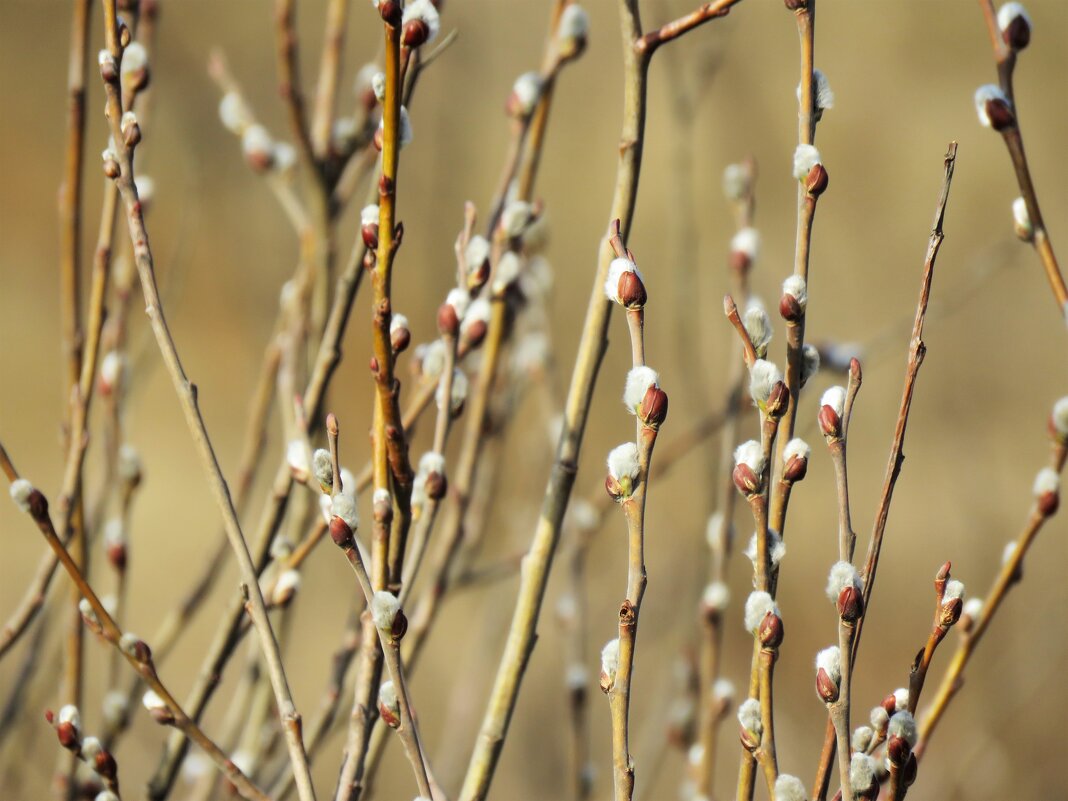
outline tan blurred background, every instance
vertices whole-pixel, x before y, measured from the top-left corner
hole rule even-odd
[[[1033,475],[1046,461],[1045,421],[1053,401],[1068,392],[1065,331],[1033,253],[1012,237],[1010,209],[1016,186],[1000,137],[978,126],[971,94],[995,75],[982,15],[973,0],[890,2],[821,0],[815,58],[838,96],[817,137],[832,180],[815,222],[808,338],[865,344],[864,383],[852,427],[850,462],[855,526],[865,549],[899,400],[905,352],[946,142],[959,139],[960,150],[926,336],[928,346],[855,689],[858,716],[905,679],[930,623],[932,574],[948,558],[970,593],[983,594],[1027,512]],[[731,219],[719,187],[723,166],[751,154],[760,164],[757,219],[764,246],[753,280],[757,292],[772,301],[792,260],[795,197],[789,162],[796,138],[797,37],[792,17],[776,2],[751,1],[657,54],[651,70],[647,148],[631,246],[649,286],[647,351],[673,401],[665,438],[720,401],[730,331],[720,313]],[[276,204],[216,119],[218,96],[204,69],[210,48],[223,47],[257,112],[277,136],[289,134],[275,86],[271,3],[162,0],[158,47],[151,55],[155,104],[140,164],[157,182],[149,223],[171,323],[225,471],[236,469],[247,404],[283,283],[296,261],[296,241]],[[60,486],[61,382],[56,194],[62,167],[69,4],[53,0],[0,0],[0,436],[21,471],[51,494]],[[448,2],[442,20],[461,37],[426,75],[412,108],[415,142],[404,152],[399,197],[407,237],[397,265],[396,308],[410,315],[416,342],[433,337],[433,311],[452,280],[452,246],[466,198],[486,209],[508,141],[502,106],[516,75],[539,64],[549,2]],[[1025,573],[967,672],[967,684],[929,750],[910,798],[1066,799],[1061,763],[1066,694],[1068,529],[1063,513],[1043,531]],[[612,186],[620,116],[620,60],[615,3],[590,0],[590,49],[559,83],[538,191],[550,214],[555,283],[551,314],[559,381],[566,386]],[[134,508],[129,628],[147,637],[214,549],[220,520],[144,320],[136,315],[128,439],[142,451],[147,478]],[[678,654],[693,635],[694,603],[706,579],[705,522],[714,502],[714,441],[650,489],[649,586],[642,617],[633,708],[639,796],[647,801],[677,798],[685,757],[672,750],[653,768]],[[823,448],[816,447],[808,478],[795,494],[780,596],[787,632],[778,677],[780,768],[810,782],[826,719],[812,688],[814,654],[834,637],[834,618],[822,594],[826,571],[835,558],[833,476]],[[413,686],[426,740],[447,789],[458,788],[512,610],[516,581],[462,594],[447,606]],[[1054,243],[1068,249],[1068,48],[1068,3],[1031,0],[1035,34],[1017,69],[1018,103],[1037,186]],[[557,571],[492,798],[536,801],[567,797],[568,745],[560,633],[551,613],[562,571]],[[316,708],[354,591],[349,569],[325,547],[309,561],[286,650],[297,704],[307,715]],[[528,402],[508,435],[488,553],[515,552],[530,540],[551,450],[540,405]],[[45,799],[58,748],[39,713],[55,699],[56,653],[50,644],[16,736],[5,738],[0,796],[11,799]],[[367,298],[361,294],[328,406],[346,423],[342,460],[358,468],[368,456],[364,430],[370,396]],[[617,399],[628,362],[622,319],[615,319],[575,494],[597,493],[603,455],[633,430]],[[598,649],[612,634],[627,569],[621,521],[612,517],[591,551],[589,668],[596,674]],[[30,523],[6,502],[0,505],[0,616],[14,608],[44,547]],[[161,675],[183,697],[235,580],[232,568]],[[141,714],[117,754],[127,797],[138,797],[166,734]],[[105,143],[100,81],[90,76],[85,254],[95,236],[101,185],[97,155]],[[731,564],[734,621],[727,629],[725,674],[741,686],[748,668],[749,640],[739,620],[751,570],[743,558]],[[348,99],[355,71],[376,54],[378,31],[369,2],[353,2],[343,90]],[[599,799],[611,786],[607,703],[595,691],[590,710]],[[317,69],[324,1],[300,3],[304,74],[309,87]],[[407,766],[395,747],[384,764],[378,798],[407,799],[414,795]],[[739,750],[730,719],[719,756],[718,797],[732,794]],[[342,748],[337,733],[314,767],[321,798],[332,792]],[[647,27],[683,14],[691,2],[644,2]],[[803,404],[800,423],[814,443],[815,398],[834,378],[821,376]],[[91,641],[90,699],[103,691],[104,647]],[[2,695],[11,687],[24,644],[0,664]],[[236,663],[208,716],[208,732],[219,727]],[[955,643],[952,635],[935,661],[935,682]],[[82,713],[90,732],[100,719],[95,700]],[[343,254],[354,232],[351,214],[340,228]],[[782,362],[781,329],[769,357]],[[94,46],[99,48],[99,10],[94,2]],[[270,460],[282,449],[274,424]]]

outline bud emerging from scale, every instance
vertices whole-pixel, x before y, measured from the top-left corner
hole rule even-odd
[[[408,318],[402,314],[395,314],[391,316],[390,327],[390,336],[391,344],[394,354],[398,354],[406,350],[411,340]]]
[[[850,562],[840,561],[834,564],[830,571],[826,591],[828,598],[835,604],[841,618],[849,623],[858,619],[863,612],[862,585],[858,571]]]
[[[420,459],[416,479],[420,483],[422,490],[429,499],[439,500],[444,497],[447,487],[445,460],[442,454],[432,451],[424,453]]]
[[[287,569],[280,574],[274,586],[270,600],[271,604],[277,607],[283,607],[289,603],[300,588],[301,580],[300,574],[297,570],[291,569]]]
[[[517,78],[513,86],[512,91],[506,104],[506,108],[509,114],[518,118],[522,118],[531,114],[541,95],[542,79],[538,73],[532,71],[524,73]]]
[[[821,700],[828,704],[833,703],[838,700],[841,677],[841,667],[840,650],[838,646],[831,646],[818,652],[816,659],[816,691]]]
[[[807,305],[807,283],[803,277],[796,275],[791,275],[783,282],[782,289],[783,293],[779,305],[780,314],[787,322],[798,322],[803,318]]]
[[[329,451],[325,449],[319,448],[314,451],[312,459],[313,472],[316,479],[324,493],[330,493],[333,486],[333,465],[331,456]]]
[[[366,247],[371,250],[377,250],[378,244],[380,210],[378,204],[372,204],[364,207],[361,211],[361,237]]]
[[[469,388],[469,381],[466,374],[460,368],[454,368],[451,382],[448,409],[450,415],[455,418],[462,412]],[[437,407],[442,410],[445,406],[444,383],[439,383],[435,395]]]
[[[56,723],[56,731],[60,744],[65,748],[69,749],[77,747],[81,739],[81,723],[79,710],[76,706],[68,704],[61,708]]]
[[[474,235],[469,240],[464,253],[465,270],[468,289],[474,290],[484,285],[489,276],[490,268],[491,244],[485,237],[480,235]]]
[[[402,40],[404,45],[413,49],[434,41],[440,30],[440,17],[437,9],[431,0],[411,0],[404,9],[402,20]]]
[[[606,489],[611,497],[617,501],[623,501],[630,497],[637,485],[640,474],[640,466],[637,447],[634,442],[628,442],[614,448],[607,456],[608,477],[606,479]]]
[[[750,496],[759,492],[762,485],[762,477],[765,466],[765,461],[760,443],[754,440],[750,440],[738,446],[734,453],[735,467],[733,473],[734,484],[743,495]]]
[[[474,300],[467,309],[460,326],[460,343],[471,349],[477,348],[483,341],[487,332],[492,309],[489,299],[483,296]]]
[[[774,796],[775,801],[807,801],[808,797],[804,786],[800,779],[794,776],[787,774],[780,774],[775,781],[773,798]]]
[[[1059,506],[1059,475],[1053,468],[1047,467],[1039,471],[1033,484],[1033,492],[1039,512],[1045,517],[1049,517],[1056,513]]]
[[[438,331],[444,335],[455,336],[459,331],[459,325],[470,303],[470,296],[465,289],[455,288],[449,291],[445,301],[439,308],[437,316]]]
[[[1008,2],[999,8],[997,15],[997,22],[1002,38],[1012,51],[1017,52],[1026,48],[1030,41],[1032,29],[1031,19],[1023,5],[1018,2]]]
[[[358,529],[359,523],[359,517],[356,502],[353,496],[346,493],[340,493],[332,497],[331,502],[331,517],[340,519],[344,523],[351,533],[355,533]]]
[[[511,250],[502,255],[498,261],[491,290],[494,297],[503,297],[510,287],[514,285],[519,277],[522,265],[519,256]]]
[[[634,262],[627,258],[614,258],[609,266],[604,288],[605,294],[608,299],[630,309],[643,308],[647,300],[647,294],[642,277]]]
[[[575,3],[566,6],[560,17],[556,32],[556,45],[561,58],[568,59],[576,57],[582,53],[586,46],[589,29],[589,18],[585,8]]]
[[[706,586],[702,596],[701,605],[704,615],[709,618],[719,617],[726,610],[729,603],[730,594],[729,589],[723,581],[713,581]]]
[[[242,150],[247,163],[255,172],[263,172],[272,167],[274,154],[273,141],[266,128],[258,124],[253,124],[246,127],[242,134]]]
[[[148,82],[148,58],[146,48],[139,42],[132,42],[123,50],[120,71],[126,92],[138,91],[146,86]]]
[[[821,399],[818,420],[821,430],[828,440],[840,439],[842,432],[842,419],[846,395],[845,387],[834,386],[825,391]]]
[[[956,579],[951,579],[946,583],[939,613],[939,625],[943,628],[949,628],[957,622],[962,614],[963,606],[964,584]]]
[[[173,714],[161,697],[153,690],[149,690],[142,696],[142,704],[156,722],[162,725],[168,725],[174,723],[174,718]]]
[[[1027,207],[1026,202],[1023,197],[1017,197],[1013,202],[1012,207],[1014,226],[1014,231],[1017,237],[1023,241],[1027,242],[1031,242],[1034,234],[1034,230]]]
[[[811,145],[801,144],[796,147],[793,162],[793,176],[803,183],[808,193],[814,196],[819,196],[826,189],[828,182],[828,175],[822,163],[818,149]]]
[[[227,92],[220,101],[218,112],[221,122],[230,132],[240,136],[248,126],[252,124],[251,117],[240,96],[235,92]]]
[[[819,372],[821,365],[821,355],[819,349],[810,343],[806,343],[802,349],[802,360],[800,374],[800,385],[802,388]]]
[[[762,411],[766,411],[769,397],[774,386],[783,380],[782,374],[775,364],[763,359],[757,359],[750,368],[750,378],[749,391],[754,402]]]
[[[119,648],[123,653],[141,663],[146,663],[150,661],[151,657],[151,651],[148,645],[137,635],[131,632],[127,631],[120,637],[119,644]],[[109,605],[104,601],[105,608]]]
[[[807,474],[808,461],[811,454],[811,448],[805,441],[799,438],[789,440],[783,451],[784,466],[783,473],[783,480],[791,483],[803,480]]]
[[[119,572],[125,570],[127,562],[127,541],[124,523],[121,519],[116,518],[108,521],[104,528],[104,548],[109,563]]]
[[[606,693],[610,692],[614,685],[619,663],[619,639],[616,638],[606,643],[601,652],[601,661],[600,684],[602,691]]]
[[[118,64],[116,60],[107,49],[101,49],[98,53],[98,64],[101,76],[104,81],[108,83],[112,83],[118,79],[120,74]]]
[[[909,692],[907,688],[902,687],[897,689],[883,700],[882,706],[888,715],[892,715],[900,711],[908,709],[909,699]]]
[[[1011,103],[1000,87],[988,83],[977,90],[974,97],[976,109],[981,125],[992,128],[1000,132],[1015,127],[1016,123],[1015,113]]]
[[[744,619],[745,627],[750,633],[758,634],[767,616],[780,617],[779,609],[769,593],[761,591],[754,591],[748,597],[745,606]]]
[[[904,710],[895,713],[890,719],[887,730],[888,744],[887,753],[891,761],[899,766],[904,764],[907,760],[908,756],[916,742],[918,734],[916,722],[912,714]]]
[[[623,397],[624,404],[630,413],[636,415],[646,427],[657,429],[666,418],[668,407],[668,395],[659,387],[657,371],[643,365],[632,368],[629,372],[626,379]]]
[[[732,238],[730,244],[729,266],[733,269],[743,273],[747,271],[757,259],[760,242],[759,232],[754,227],[743,227]]]
[[[379,712],[384,722],[390,727],[395,729],[399,727],[401,723],[399,702],[394,683],[388,680],[380,685],[378,697],[378,706]]]
[[[748,301],[742,317],[743,325],[758,356],[763,359],[766,354],[768,345],[773,337],[773,330],[770,319],[761,301],[753,295]]]
[[[1049,421],[1050,431],[1054,438],[1062,442],[1068,440],[1068,395],[1057,400],[1054,404]]]
[[[9,489],[10,495],[12,499],[21,511],[31,513],[31,495],[37,491],[30,481],[20,478],[12,482]]]
[[[749,698],[740,705],[737,713],[740,729],[740,736],[743,747],[750,751],[756,750],[760,745],[762,739],[763,727],[761,717],[760,702],[754,698]]]
[[[979,617],[982,611],[983,603],[982,599],[977,597],[971,597],[964,603],[958,624],[962,630],[966,633],[970,631],[975,622]]]
[[[376,591],[371,600],[370,606],[372,618],[377,628],[388,635],[393,641],[399,641],[403,636],[407,628],[407,620],[401,608],[399,599],[391,593],[386,591]]]

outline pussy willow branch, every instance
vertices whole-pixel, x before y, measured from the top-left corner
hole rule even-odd
[[[536,627],[551,565],[577,469],[577,462],[599,365],[606,346],[609,303],[602,291],[612,253],[605,239],[600,246],[598,264],[565,409],[564,424],[534,538],[524,564],[515,612],[482,725],[460,794],[461,801],[484,799],[495,771],[527,663],[534,644]],[[650,51],[637,45],[642,32],[637,0],[620,0],[624,62],[624,118],[615,188],[609,219],[619,220],[624,239],[630,228],[640,168],[644,132],[646,80]],[[715,5],[727,9],[738,0],[723,0]]]
[[[123,633],[100,601],[57,534],[48,511],[48,501],[39,490],[34,489],[28,500],[30,514],[46,541],[70,576],[79,593],[90,605],[101,637],[120,651],[133,668],[141,675],[147,685],[161,698],[174,719],[173,724],[201,747],[230,780],[243,797],[257,801],[268,801],[267,796],[246,777],[221,750],[186,714],[159,678],[149,648],[139,640],[134,647],[123,647]]]
[[[882,543],[894,490],[904,460],[903,445],[916,381],[926,350],[922,337],[937,256],[944,237],[942,228],[955,165],[957,142],[949,142],[944,159],[944,173],[924,262],[920,293],[910,341],[902,398],[895,428],[887,470],[862,573],[863,585],[863,606],[861,615],[856,623],[849,663],[855,666],[866,615],[874,585]],[[827,726],[812,795],[818,801],[825,799],[836,748],[834,727],[829,719]]]
[[[1033,230],[1031,242],[1040,259],[1062,316],[1068,315],[1068,287],[1061,271],[1046,229],[1024,149],[1022,134],[1019,127],[1018,112],[1013,84],[1013,77],[1017,54],[1006,42],[1001,33],[992,0],[979,0],[991,39],[1001,88],[1010,101],[1016,122],[1002,132],[1016,175],[1018,184]]]
[[[744,400],[745,363],[731,347],[731,354],[726,373],[727,385],[718,463],[718,504],[716,510],[720,520],[711,554],[710,577],[712,581],[725,582],[727,564],[731,551],[730,535],[737,496],[732,477],[733,455]],[[711,798],[713,789],[718,728],[723,718],[722,710],[713,693],[719,670],[723,630],[722,614],[705,617],[699,648],[700,653],[697,728],[696,738],[701,747],[695,778],[698,794]],[[754,209],[753,184],[755,180],[755,171],[751,160],[745,162],[748,180],[745,196],[735,203],[736,227],[739,231],[752,225]],[[742,269],[730,269],[731,295],[744,304],[748,301],[749,265]],[[657,464],[664,467],[666,455],[663,448]]]
[[[962,674],[971,656],[1009,591],[1019,578],[1024,558],[1041,529],[1051,516],[1042,512],[1036,505],[1031,511],[1026,526],[1016,540],[1012,557],[1005,561],[990,591],[984,599],[980,614],[970,630],[962,635],[956,651],[935,697],[922,718],[919,728],[919,739],[914,750],[917,759],[921,758],[936,727],[944,715],[949,703],[963,684]],[[1063,472],[1068,453],[1068,442],[1060,442],[1055,445],[1051,462],[1053,467],[1059,474]]]
[[[393,567],[399,583],[404,546],[395,543],[397,562],[390,563],[390,526],[395,513],[400,528],[410,519],[410,489],[412,480],[403,425],[398,405],[398,387],[394,374],[394,354],[389,330],[392,316],[391,289],[393,260],[404,229],[395,222],[396,183],[400,148],[399,131],[403,74],[401,70],[401,54],[399,9],[395,9],[395,19],[383,19],[384,38],[385,94],[382,103],[381,173],[378,180],[379,232],[377,252],[372,270],[372,371],[375,385],[372,434],[372,480],[375,493],[385,492],[390,499],[391,513],[387,522],[376,511],[372,544],[371,583],[374,590],[385,590],[391,583]],[[353,710],[335,797],[339,801],[357,798],[362,788],[364,768],[372,725],[376,717],[374,698],[381,670],[380,650],[367,615],[363,627],[364,644],[361,649],[360,672],[353,703]],[[403,538],[407,535],[398,528],[396,535]]]
[[[807,0],[795,12],[800,43],[800,91],[798,118],[798,145],[814,145],[816,129],[814,71],[814,37],[816,0]],[[801,367],[803,356],[806,311],[802,310],[799,320],[786,324],[787,350],[785,380],[789,395],[789,404],[782,423],[775,466],[782,468],[784,447],[794,436],[801,383]],[[809,262],[813,221],[818,197],[808,192],[803,180],[798,187],[794,274],[808,282]],[[772,499],[769,525],[782,536],[785,529],[786,515],[792,485],[780,482]]]
[[[326,391],[341,357],[341,342],[345,333],[356,294],[364,274],[363,261],[366,249],[358,239],[345,270],[337,282],[333,303],[309,380],[303,395],[305,412],[313,419],[319,415]],[[203,661],[199,676],[186,705],[194,720],[198,720],[219,683],[223,669],[238,642],[236,634],[244,617],[244,608],[240,598],[236,598],[226,611]],[[269,547],[284,517],[293,483],[292,473],[284,455],[280,460],[253,543],[253,559],[258,571],[262,571],[268,557]],[[185,749],[185,740],[173,737],[168,744],[168,752],[152,783],[155,797],[164,797],[175,778]],[[183,623],[206,596],[210,583],[206,574],[183,604],[180,617],[176,622],[175,636],[185,627]]]
[[[196,390],[186,377],[164,316],[156,285],[153,259],[133,177],[133,145],[126,143],[121,125],[123,110],[117,77],[105,81],[107,112],[121,173],[115,180],[126,207],[131,240],[134,246],[135,260],[153,330],[216,499],[226,523],[227,534],[236,556],[242,577],[249,587],[249,610],[256,625],[269,674],[277,697],[279,713],[298,781],[302,801],[310,801],[315,798],[300,735],[300,717],[292,700],[277,645],[259,588],[256,572],[224,479],[197,404]],[[114,0],[104,0],[105,38],[108,52],[116,70],[122,55]]]
[[[644,558],[645,518],[649,465],[658,429],[645,427],[639,419],[636,424],[639,465],[638,487],[622,503],[628,534],[628,565],[626,597],[619,611],[618,631],[619,653],[616,674],[608,695],[611,717],[614,793],[616,801],[631,801],[634,791],[634,762],[631,754],[629,717],[634,655],[641,604],[648,583]],[[644,366],[644,308],[625,310],[631,342],[632,367]],[[610,241],[615,258],[630,257],[617,233]]]

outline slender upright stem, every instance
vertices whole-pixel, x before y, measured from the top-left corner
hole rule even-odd
[[[279,714],[286,738],[302,801],[310,801],[315,798],[300,733],[300,718],[292,699],[278,647],[258,584],[257,575],[228,490],[198,406],[196,389],[186,376],[165,318],[156,283],[154,263],[140,203],[133,178],[133,153],[136,142],[127,145],[122,126],[123,109],[117,77],[105,81],[108,120],[118,153],[113,154],[121,167],[116,183],[125,203],[134,255],[148,314],[157,343],[178,397],[213,492],[224,518],[227,534],[236,557],[242,578],[249,591],[249,611],[257,630],[277,701]],[[115,0],[103,0],[107,51],[116,68],[122,57],[122,46],[119,41]]]

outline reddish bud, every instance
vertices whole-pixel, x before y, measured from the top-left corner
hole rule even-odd
[[[953,626],[960,618],[963,607],[963,602],[961,598],[954,598],[941,605],[939,613],[939,626],[944,629]]]
[[[379,13],[384,21],[394,26],[400,23],[403,10],[403,5],[397,0],[382,0],[378,6]]]
[[[427,497],[433,500],[439,500],[444,497],[447,491],[447,480],[446,476],[436,471],[432,471],[427,477],[424,486]]]
[[[839,696],[839,688],[838,684],[834,682],[830,675],[822,667],[818,669],[816,677],[816,691],[818,696],[826,703],[830,704],[838,700]]]
[[[918,766],[916,755],[910,752],[903,771],[902,777],[905,787],[911,786],[915,781],[917,776]]]
[[[103,163],[103,171],[106,177],[113,180],[119,177],[121,173],[121,169],[118,161],[113,158],[106,158]]]
[[[668,410],[668,396],[666,392],[653,383],[646,391],[638,411],[638,416],[644,425],[650,428],[657,428],[665,421]]]
[[[122,572],[125,570],[127,562],[127,551],[125,543],[120,542],[109,544],[106,549],[106,555],[109,562],[115,570]]]
[[[398,354],[406,350],[410,343],[411,337],[410,330],[406,327],[399,327],[391,332],[391,343],[394,354]]]
[[[735,466],[732,476],[734,483],[738,490],[744,495],[748,496],[756,493],[760,488],[761,484],[759,478],[747,464],[740,463]]]
[[[749,752],[754,752],[760,745],[760,738],[743,726],[739,725],[739,735],[742,746]]]
[[[108,53],[101,51],[99,63],[100,73],[105,83],[113,83],[119,80],[119,68],[116,59]]]
[[[788,294],[783,294],[780,300],[779,309],[781,317],[788,322],[798,322],[804,317],[804,310],[795,296]]]
[[[400,641],[404,636],[408,627],[408,621],[406,616],[402,610],[398,610],[394,617],[391,632],[391,636],[394,641]]]
[[[827,437],[837,439],[841,437],[841,419],[835,410],[830,405],[823,405],[820,410],[818,416],[818,420],[822,433]]]
[[[397,729],[401,723],[399,716],[394,709],[379,701],[378,708],[381,718],[390,728]]]
[[[332,539],[337,546],[346,549],[354,546],[353,532],[346,522],[341,517],[333,516],[329,524],[329,531]]]
[[[783,381],[778,381],[772,387],[765,405],[765,409],[766,413],[771,420],[780,420],[787,410],[790,396],[788,389]]]
[[[758,632],[758,637],[762,646],[769,649],[775,649],[780,646],[784,635],[784,629],[781,617],[772,612],[768,612],[761,623]]]
[[[791,483],[803,480],[807,474],[808,458],[794,455],[789,458],[784,467],[783,474],[783,480]]]
[[[728,266],[731,271],[740,274],[744,274],[748,271],[752,264],[752,260],[749,254],[740,250],[733,250],[729,253],[728,260]]]
[[[93,765],[96,772],[105,779],[112,782],[116,779],[117,773],[117,764],[110,752],[102,750],[94,756]]]
[[[889,716],[893,716],[897,710],[897,700],[895,694],[891,693],[883,699],[880,705],[882,706]]]
[[[361,237],[366,247],[371,250],[377,250],[378,244],[379,227],[378,223],[369,223],[361,226]]]
[[[1014,51],[1019,51],[1024,49],[1029,45],[1031,37],[1031,26],[1030,22],[1024,14],[1017,14],[1011,20],[1001,31],[1002,38],[1009,47]]]
[[[617,480],[610,474],[605,477],[605,488],[607,493],[614,501],[619,502],[624,498],[625,494],[623,488]]]
[[[887,754],[891,763],[896,766],[902,766],[907,760],[911,751],[908,741],[904,738],[896,735],[892,735],[888,738],[887,745]]]
[[[617,289],[621,304],[628,309],[643,308],[647,300],[647,293],[642,280],[636,271],[626,270],[620,276]]]
[[[483,320],[473,320],[467,324],[463,331],[463,342],[471,349],[477,348],[483,341],[488,330],[488,324]]]
[[[822,163],[816,163],[810,170],[806,178],[805,184],[808,193],[814,197],[820,196],[827,188],[829,181],[828,173]]]
[[[985,104],[985,113],[990,122],[990,126],[995,130],[1000,132],[1011,129],[1016,127],[1016,121],[1015,112],[1007,101],[1003,98],[995,97],[987,100]]]
[[[430,33],[430,28],[426,21],[421,18],[417,18],[409,21],[403,28],[402,37],[403,44],[409,48],[413,49],[419,47],[425,43],[429,37]]]
[[[455,307],[451,304],[446,302],[439,307],[437,314],[437,324],[439,332],[444,335],[455,336],[459,329],[459,318]]]
[[[847,622],[855,622],[863,614],[863,598],[859,589],[853,585],[846,585],[839,594],[836,604],[841,619]]]
[[[378,152],[382,152],[384,133],[384,129],[380,127],[375,132],[373,136],[373,145]]]
[[[78,729],[70,722],[61,722],[56,727],[56,732],[58,740],[62,747],[69,750],[77,747],[80,741]]]
[[[1059,494],[1055,491],[1041,493],[1036,499],[1037,509],[1044,517],[1050,517],[1056,513],[1059,507]]]

